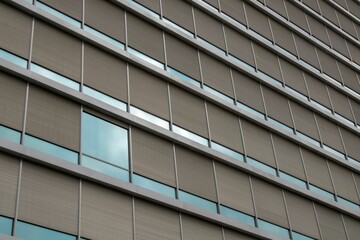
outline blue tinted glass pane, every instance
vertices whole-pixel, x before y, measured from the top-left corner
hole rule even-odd
[[[341,119],[341,121],[349,125],[354,126],[354,122],[353,122],[350,120],[346,118],[339,114],[335,113],[333,114],[340,119]]]
[[[8,52],[1,49],[0,50],[0,58],[1,58],[8,61],[13,63],[21,67],[26,68],[27,68],[27,60],[21,58]]]
[[[211,142],[211,145],[214,150],[218,151],[227,155],[240,161],[244,161],[244,156],[241,154],[232,150],[221,145],[214,142]]]
[[[323,147],[324,149],[333,154],[337,156],[345,159],[345,155],[342,153],[324,144]]]
[[[46,11],[51,14],[73,25],[76,27],[80,28],[81,27],[81,23],[78,21],[56,10],[40,2],[36,1],[36,6],[45,11]]]
[[[133,182],[134,184],[153,191],[167,196],[173,198],[175,198],[175,189],[166,185],[160,183],[141,176],[134,174],[133,177]]]
[[[313,139],[310,137],[306,135],[301,133],[301,132],[296,131],[296,135],[313,144],[317,146],[321,146],[320,142],[316,141],[318,140]]]
[[[153,17],[160,18],[160,16],[156,13],[149,9],[145,7],[133,0],[130,0],[130,2],[139,8],[140,8],[147,13],[153,16]]]
[[[169,129],[169,122],[166,121],[153,115],[143,111],[135,107],[131,106],[130,107],[130,113],[143,119],[153,123],[157,125],[166,129]]]
[[[172,127],[173,132],[190,139],[203,145],[208,146],[208,141],[207,139],[197,135],[182,128],[178,127],[175,125],[173,125],[173,129]]]
[[[279,174],[280,178],[282,178],[296,185],[301,187],[306,188],[306,183],[303,181],[287,174],[283,172],[280,171]]]
[[[168,66],[167,69],[167,71],[171,74],[176,75],[174,76],[178,77],[187,82],[198,87],[200,87],[201,86],[199,82],[184,74]]]
[[[229,54],[229,56],[228,56],[230,60],[234,61],[236,64],[241,66],[249,70],[254,71],[255,71],[255,68],[247,63],[238,58],[233,56]]]
[[[292,234],[293,240],[313,240],[313,238],[308,237],[298,233],[294,232],[292,232]]]
[[[297,91],[291,88],[291,87],[286,86],[284,87],[294,95],[304,100],[308,101],[308,97]]]
[[[203,86],[204,90],[224,100],[225,101],[231,103],[229,104],[234,104],[234,100],[231,98],[227,96],[222,93],[221,93],[216,90],[215,90],[212,88],[205,85]]]
[[[355,165],[360,166],[360,162],[348,156],[348,161]]]
[[[16,143],[20,143],[21,133],[16,131],[0,125],[0,138],[3,138],[11,141]]]
[[[82,145],[83,153],[102,160],[109,162],[113,164],[127,169],[129,168],[128,157],[128,134],[127,130],[83,112],[82,119]]]
[[[12,219],[0,216],[0,233],[3,234],[7,235],[11,235],[12,231],[12,227],[13,221]]]
[[[324,190],[313,185],[310,185],[309,187],[311,192],[313,192],[322,196],[333,201],[335,200],[335,198],[334,194],[331,193]]]
[[[324,112],[332,113],[331,110],[317,102],[313,100],[311,100],[311,103],[315,105],[322,110],[326,111]]]
[[[129,172],[126,170],[120,168],[92,158],[91,158],[84,155],[82,157],[82,161],[81,165],[83,166],[91,169],[105,174],[118,179],[129,182]]]
[[[360,209],[359,205],[356,204],[340,197],[338,196],[337,198],[338,202],[349,207],[359,211]]]
[[[110,37],[109,37],[102,33],[88,26],[84,25],[84,30],[101,39],[119,48],[124,50],[124,44]]]
[[[293,129],[278,121],[270,117],[268,117],[268,119],[269,123],[270,123],[277,126],[278,127],[292,134],[294,134],[294,133]]]
[[[83,93],[97,99],[122,110],[125,111],[127,110],[127,105],[124,103],[116,99],[106,95],[93,89],[86,86],[84,86],[83,89]]]
[[[262,220],[258,220],[258,227],[263,230],[274,234],[282,237],[286,239],[288,239],[290,238],[289,234],[289,230]]]
[[[265,119],[265,115],[263,113],[259,112],[258,111],[247,106],[239,102],[237,102],[237,107],[238,107],[258,117],[262,119]]]
[[[151,58],[152,57],[149,57],[142,53],[132,48],[128,47],[128,50],[127,51],[132,54],[153,65],[162,69],[164,69],[164,64],[161,63],[156,60]]]
[[[24,145],[28,147],[32,148],[38,151],[51,155],[55,157],[60,158],[75,164],[78,164],[78,153],[72,151],[53,144],[39,139],[28,135],[25,135],[24,140]]]
[[[255,221],[254,217],[248,215],[234,210],[226,207],[224,206],[220,206],[220,211],[221,215],[231,218],[246,224],[253,226],[255,226]]]
[[[55,231],[37,226],[19,221],[18,220],[16,227],[16,237],[26,240],[76,240],[76,238],[77,237],[66,234]]]
[[[192,37],[194,37],[194,34],[178,25],[167,19],[163,17],[163,21],[167,24],[171,25],[171,26],[180,31],[183,33],[184,33]]]
[[[269,173],[273,175],[276,175],[276,169],[273,168],[260,162],[249,157],[247,157],[247,162],[248,164],[253,166],[265,172]]]
[[[276,85],[281,86],[282,86],[282,83],[280,82],[276,79],[268,75],[267,74],[260,71],[258,71],[258,74],[263,78],[269,82]]]
[[[79,91],[80,85],[80,84],[72,80],[58,74],[42,67],[33,63],[31,65],[31,71],[50,79],[56,82],[71,88],[75,90]]]
[[[217,54],[226,55],[226,53],[221,49],[205,40],[199,37],[197,37],[197,40],[203,44],[207,46],[207,48],[208,48],[213,51],[217,53]]]
[[[179,200],[180,200],[203,209],[213,212],[217,213],[217,208],[215,203],[202,198],[196,196],[179,190]]]

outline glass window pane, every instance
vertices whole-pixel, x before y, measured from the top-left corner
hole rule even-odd
[[[308,237],[298,233],[294,232],[292,232],[292,234],[293,240],[313,240],[313,238]]]
[[[244,161],[244,159],[243,155],[230,149],[223,146],[214,142],[211,142],[212,146],[213,149],[227,155],[240,161]]]
[[[83,89],[83,93],[97,99],[122,110],[126,112],[127,108],[126,104],[105,94],[102,93],[86,86],[84,86]]]
[[[48,239],[55,240],[76,240],[76,238],[77,237],[66,234],[55,231],[37,226],[19,221],[18,220],[16,227],[16,237],[26,240],[50,240]]]
[[[269,232],[270,232],[277,235],[282,237],[286,239],[289,239],[289,230],[262,220],[258,220],[258,227],[263,230]]]
[[[199,197],[179,190],[179,200],[183,201],[190,204],[206,210],[217,213],[217,208],[215,203]]]
[[[20,143],[20,141],[21,133],[16,131],[0,125],[0,138],[3,138],[11,141],[16,143]]]
[[[11,235],[12,231],[12,227],[13,221],[12,219],[0,216],[0,234],[1,232],[0,236],[2,234],[8,235]]]
[[[26,68],[27,68],[27,60],[21,58],[8,52],[1,49],[0,50],[0,58],[4,59],[13,63],[21,67]]]
[[[257,168],[273,175],[276,175],[276,169],[273,168],[267,165],[260,162],[249,157],[247,157],[247,162],[248,164],[253,166]]]
[[[220,206],[220,209],[221,215],[231,218],[249,225],[254,226],[255,226],[255,222],[254,217],[248,215],[237,211],[226,207],[224,206]]]
[[[100,159],[121,167],[127,169],[129,168],[128,157],[128,131],[125,129],[88,114],[83,112],[82,119],[82,143],[83,153],[95,158]]]
[[[88,26],[84,25],[84,30],[101,39],[115,46],[116,47],[121,49],[124,50],[124,44],[96,30]]]
[[[173,132],[190,139],[203,145],[208,146],[208,141],[207,139],[202,137],[198,135],[188,131],[175,125],[172,126],[172,128]]]
[[[135,107],[131,106],[130,107],[130,113],[134,115],[150,122],[154,123],[154,124],[166,129],[169,129],[169,123],[166,121],[151,114],[141,110]]]
[[[133,182],[134,184],[145,188],[158,193],[168,196],[168,197],[175,198],[175,189],[166,185],[160,183],[141,176],[134,174],[133,177]]]
[[[299,179],[285,173],[280,171],[279,174],[280,178],[282,178],[296,185],[301,187],[306,188],[306,183],[303,181]]]

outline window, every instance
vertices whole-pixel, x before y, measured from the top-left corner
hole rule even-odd
[[[12,225],[13,221],[12,219],[0,216],[0,235],[2,234],[11,235],[12,229]]]
[[[44,228],[30,224],[24,222],[18,221],[17,224],[16,237],[18,237],[25,240],[31,240],[35,239],[40,240],[46,240],[50,239],[55,240],[74,240],[77,238],[74,236],[59,232]]]

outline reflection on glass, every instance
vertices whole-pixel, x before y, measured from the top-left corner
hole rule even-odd
[[[30,224],[24,222],[18,221],[16,225],[16,237],[20,238],[24,240],[72,240],[76,240],[76,237],[63,233],[48,229]]]
[[[231,98],[227,96],[222,93],[218,92],[219,91],[215,90],[212,88],[205,85],[203,86],[204,90],[224,100],[230,103],[230,104],[234,104],[234,100]]]
[[[248,164],[257,168],[263,171],[271,174],[276,176],[276,169],[273,168],[256,160],[249,157],[247,157],[247,162]]]
[[[85,86],[83,86],[83,93],[97,99],[106,103],[110,105],[120,109],[124,111],[126,111],[127,107],[128,106],[124,103],[116,99],[104,94],[93,89],[89,87]]]
[[[128,131],[125,129],[103,120],[86,113],[82,113],[82,147],[83,153],[95,158],[108,162],[126,169],[129,169],[128,156]]]
[[[27,68],[27,60],[26,60],[8,52],[4,50],[0,49],[0,58],[4,59],[5,60],[13,63],[21,67],[26,68]]]
[[[313,144],[320,147],[321,146],[320,142],[319,142],[316,140],[306,135],[301,133],[302,132],[296,131],[296,135]]]
[[[334,201],[335,199],[335,198],[334,194],[331,193],[327,191],[310,184],[309,187],[310,191],[320,195],[330,200]]]
[[[190,139],[203,145],[208,146],[208,141],[207,139],[193,133],[186,130],[175,125],[173,125],[172,128],[173,132]]]
[[[67,161],[76,164],[78,164],[78,153],[75,152],[64,148],[59,146],[45,141],[31,136],[29,135],[25,135],[24,140],[24,145],[35,150],[42,152]]]
[[[200,87],[201,86],[199,82],[188,76],[168,66],[167,67],[167,71],[171,74],[176,75],[174,76],[178,77],[187,82],[198,87]]]
[[[169,20],[163,17],[163,21],[167,24],[172,26],[174,28],[192,37],[194,37],[194,34],[191,32],[185,29]]]
[[[86,25],[84,25],[84,29],[85,31],[90,33],[95,36],[113,45],[116,47],[121,49],[124,50],[124,44],[102,33]]]
[[[36,73],[52,80],[66,86],[78,91],[79,91],[80,85],[80,84],[63,76],[51,71],[33,63],[31,65],[31,71],[35,72]]]
[[[221,145],[214,142],[211,142],[211,145],[214,150],[218,151],[227,155],[233,158],[243,162],[244,160],[244,156],[242,154],[225,147]]]
[[[345,199],[338,196],[337,197],[338,202],[356,210],[360,211],[360,209],[359,205],[356,204]]]
[[[253,115],[258,117],[262,119],[265,119],[265,115],[263,113],[259,112],[256,110],[252,108],[247,106],[244,104],[240,102],[237,102],[237,107],[239,107],[239,108],[244,110]]]
[[[12,231],[12,227],[13,221],[12,219],[0,216],[0,235],[3,234],[7,235],[11,235]]]
[[[328,146],[324,144],[323,145],[324,150],[325,150],[341,158],[344,158],[345,160],[345,155],[342,153],[336,150],[331,147]]]
[[[51,14],[71,24],[76,27],[81,28],[81,23],[78,21],[56,10],[38,1],[36,1],[36,6],[45,11],[46,11]]]
[[[152,180],[141,176],[136,174],[134,174],[132,179],[134,184],[150,190],[164,195],[173,198],[175,198],[175,189],[171,187],[158,182]]]
[[[294,184],[303,188],[306,188],[306,182],[303,181],[299,179],[289,175],[281,171],[279,173],[279,177],[288,181]]]
[[[224,206],[220,206],[220,211],[221,215],[231,218],[246,224],[248,225],[255,226],[255,221],[254,217],[251,216],[237,211],[226,207]]]
[[[90,157],[83,155],[82,156],[82,160],[81,165],[83,166],[91,169],[105,174],[123,181],[129,182],[129,173],[128,171],[115,166],[109,164]]]
[[[153,123],[159,126],[168,130],[169,130],[169,123],[166,121],[160,118],[148,113],[137,108],[133,106],[130,106],[130,113],[136,116]]]
[[[3,138],[19,144],[20,143],[21,133],[17,131],[11,129],[0,125],[0,138]]]
[[[279,226],[273,224],[259,219],[258,222],[258,226],[259,228],[268,232],[270,232],[281,237],[285,238],[286,239],[290,239],[289,230]]]
[[[292,234],[293,240],[314,240],[313,238],[309,237],[303,235],[292,231]]]
[[[130,2],[147,13],[153,16],[153,17],[160,18],[160,16],[156,13],[140,4],[133,0],[130,0]]]
[[[294,134],[294,130],[293,129],[278,121],[270,117],[266,118],[268,119],[268,122],[288,132],[292,134]]]
[[[183,191],[179,190],[179,200],[183,201],[190,204],[198,207],[212,212],[217,213],[217,207],[215,203],[200,197],[187,193]]]
[[[149,57],[142,53],[130,47],[128,47],[127,50],[130,54],[132,54],[137,57],[140,58],[145,61],[159,68],[164,69],[164,64],[163,64],[160,62],[150,57]]]

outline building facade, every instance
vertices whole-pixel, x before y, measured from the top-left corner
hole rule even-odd
[[[0,239],[49,240],[113,240],[117,239],[148,240],[252,240],[256,239],[331,240],[356,240],[360,237],[360,3],[355,0],[3,0],[0,4]]]

